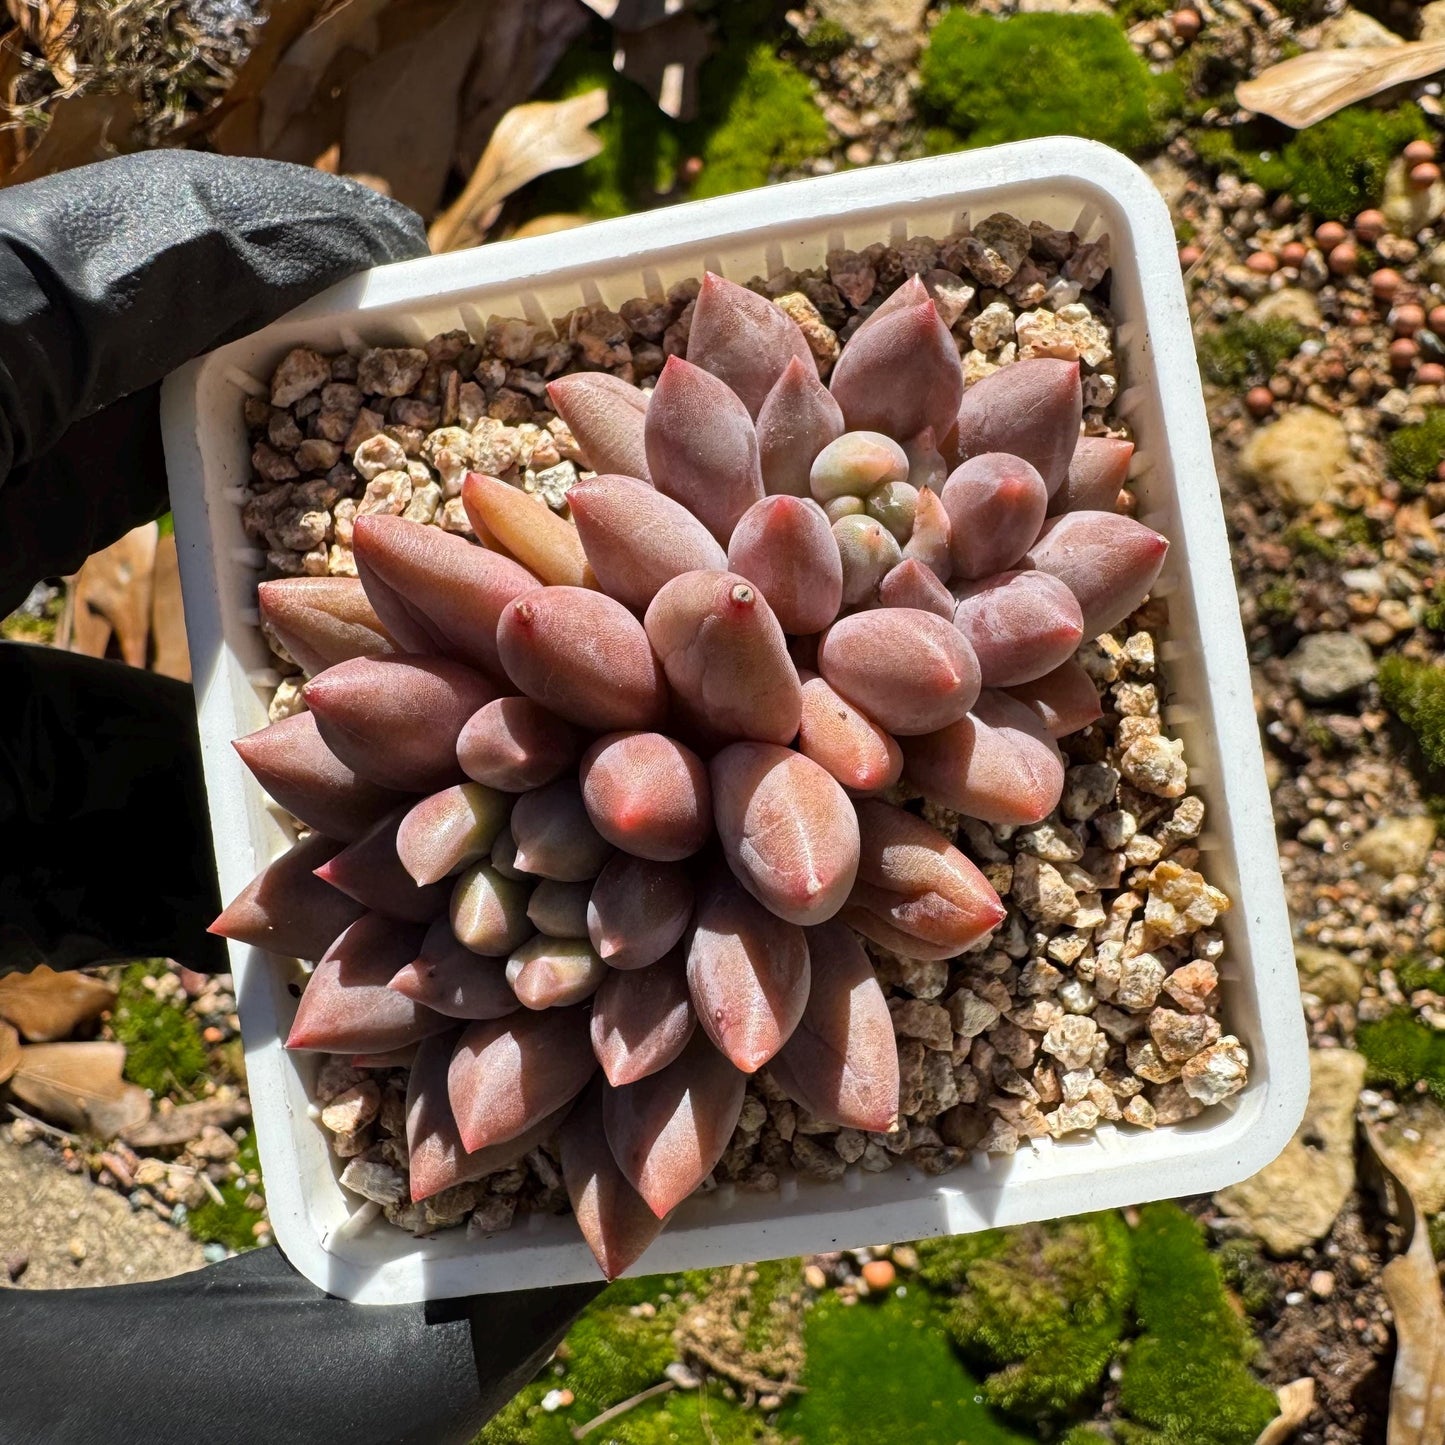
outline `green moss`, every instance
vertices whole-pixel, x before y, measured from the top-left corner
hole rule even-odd
[[[1406,1091],[1422,1081],[1436,1099],[1445,1102],[1445,1035],[1433,1029],[1410,1011],[1401,1010],[1382,1019],[1359,1024],[1357,1031],[1357,1046],[1368,1062],[1370,1079]]]
[[[1391,965],[1399,988],[1407,994],[1419,990],[1445,992],[1445,967],[1438,962],[1428,962],[1417,955],[1409,954],[1394,960]]]
[[[811,1445],[897,1445],[900,1441],[977,1445],[1027,1445],[1026,1439],[994,1416],[983,1402],[979,1385],[950,1346],[926,1292],[913,1287],[900,1299],[893,1293],[880,1302],[846,1308],[832,1295],[821,1298],[809,1314],[806,1330],[807,1361],[803,1381],[808,1393],[789,1403],[779,1421],[782,1435]]]
[[[1143,20],[1159,18],[1169,13],[1174,7],[1173,0],[1115,0],[1115,13],[1126,26],[1131,26]]]
[[[1423,423],[1400,427],[1390,436],[1388,446],[1388,465],[1390,473],[1400,484],[1407,495],[1416,495],[1436,479],[1437,468],[1445,457],[1445,408],[1430,408]]]
[[[1260,595],[1259,606],[1261,614],[1272,619],[1291,619],[1296,615],[1297,601],[1293,584],[1288,578],[1279,578],[1268,586]]]
[[[1278,1409],[1273,1393],[1254,1380],[1244,1364],[1253,1348],[1248,1332],[1228,1301],[1218,1265],[1208,1253],[1200,1226],[1175,1204],[1145,1205],[1133,1235],[1133,1255],[1137,1276],[1135,1310],[1141,1333],[1127,1352],[1119,1388],[1120,1407],[1132,1421],[1155,1432],[1161,1445],[1251,1445]]]
[[[1196,340],[1202,375],[1214,385],[1241,389],[1266,382],[1283,362],[1295,354],[1304,340],[1304,334],[1298,326],[1282,317],[1261,321],[1241,316],[1230,319],[1218,328],[1204,333]]]
[[[1215,1254],[1223,1280],[1239,1299],[1247,1314],[1252,1316],[1264,1313],[1276,1304],[1281,1294],[1281,1288],[1275,1274],[1264,1261],[1258,1241],[1241,1237],[1226,1240],[1220,1245]]]
[[[1379,666],[1378,680],[1383,701],[1413,735],[1428,766],[1437,770],[1445,770],[1445,665],[1426,663],[1396,655],[1385,658]]]
[[[950,1331],[967,1358],[979,1358],[996,1369],[983,1384],[984,1399],[1007,1411],[1029,1415],[1066,1411],[1093,1390],[1120,1341],[1133,1284],[1129,1231],[1118,1214],[1111,1212],[1009,1231],[1001,1249],[967,1268],[964,1288],[949,1319]]]
[[[1437,1214],[1428,1220],[1428,1233],[1432,1251],[1437,1261],[1445,1261],[1445,1214]]]
[[[1423,624],[1434,631],[1445,632],[1445,578],[1434,585],[1430,593],[1430,599],[1425,608],[1422,617]]]
[[[853,37],[845,27],[828,17],[822,17],[817,20],[802,38],[802,43],[807,52],[816,59],[824,60],[833,59],[850,49],[854,43]]]
[[[1062,1438],[1058,1445],[1114,1445],[1109,1437],[1098,1431],[1086,1426],[1075,1426],[1066,1433]]]
[[[1358,546],[1368,546],[1375,541],[1374,532],[1369,521],[1361,513],[1337,510],[1327,532],[1303,521],[1286,528],[1285,539],[1297,556],[1316,557],[1332,563],[1340,561],[1349,549]]]
[[[943,1294],[958,1294],[966,1284],[968,1270],[980,1260],[993,1257],[1005,1247],[1009,1233],[1004,1229],[955,1236],[944,1236],[918,1241],[915,1246],[919,1259],[916,1277],[928,1288]]]
[[[1065,133],[1099,140],[1131,154],[1156,150],[1168,137],[1168,120],[1180,110],[1181,88],[1174,75],[1155,76],[1135,52],[1117,19],[1103,14],[1023,14],[1001,19],[954,9],[934,27],[921,61],[921,97],[925,110],[952,134],[953,146],[981,146]]]
[[[237,1161],[242,1171],[241,1176],[217,1186],[222,1198],[221,1204],[210,1198],[187,1214],[186,1227],[193,1237],[203,1242],[217,1242],[238,1251],[256,1246],[257,1241],[252,1227],[264,1217],[262,1212],[245,1204],[248,1197],[261,1191],[260,1165],[253,1133],[247,1131],[240,1145]]]
[[[116,1039],[127,1047],[124,1077],[159,1096],[175,1092],[188,1093],[207,1075],[208,1059],[200,1028],[177,997],[162,999],[144,986],[143,979],[163,977],[169,970],[163,961],[153,960],[129,965],[123,970],[111,1026]]]
[[[56,618],[48,616],[36,617],[18,611],[0,620],[0,637],[7,641],[53,645],[57,629]]]

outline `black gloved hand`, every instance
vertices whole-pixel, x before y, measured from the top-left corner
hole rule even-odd
[[[363,187],[296,166],[165,151],[120,159],[0,192],[0,616],[15,608],[37,579],[74,571],[86,556],[167,508],[158,408],[159,380],[187,359],[254,329],[359,268],[426,253],[420,219]],[[0,1439],[8,1445],[180,1445],[202,1440],[244,1445],[464,1441],[537,1369],[596,1285],[406,1306],[358,1307],[330,1298],[301,1279],[274,1248],[166,1282],[64,1292],[0,1291]],[[0,646],[0,969],[77,966],[109,958],[164,955],[213,971],[227,968],[223,947],[203,930],[219,910],[191,688],[152,674],[41,648]]]

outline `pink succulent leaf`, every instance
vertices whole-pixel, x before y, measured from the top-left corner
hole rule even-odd
[[[687,361],[719,378],[740,398],[752,418],[757,418],[771,390],[793,359],[816,369],[806,338],[794,320],[768,299],[710,272],[704,275],[694,308],[687,347]]]
[[[478,862],[462,873],[453,886],[449,906],[449,919],[455,937],[472,952],[490,957],[504,957],[531,935],[532,926],[526,912],[530,889],[528,884],[503,876],[492,863]]]
[[[533,876],[515,867],[516,846],[509,827],[504,827],[494,842],[490,857],[490,865],[501,877],[516,881],[522,881],[530,886],[537,881]]]
[[[641,969],[611,970],[594,997],[590,1028],[593,1050],[609,1083],[615,1087],[626,1085],[668,1066],[685,1047],[697,1024],[689,990],[685,959],[680,949],[672,949],[658,961]]]
[[[1051,498],[1048,511],[1051,517],[1068,511],[1090,511],[1113,512],[1117,510],[1119,495],[1127,481],[1130,464],[1135,449],[1133,442],[1108,436],[1080,436],[1070,463],[1065,483]]]
[[[950,549],[954,583],[983,579],[1016,565],[1041,528],[1048,500],[1044,482],[1036,468],[1018,456],[990,452],[966,460],[947,478],[941,499],[950,522]]]
[[[498,626],[498,644],[504,668],[518,689],[565,720],[588,729],[618,730],[654,727],[662,721],[666,708],[666,694],[660,669],[640,623],[622,604],[603,594],[582,588],[554,586],[512,602],[502,613]]]
[[[488,855],[499,832],[506,824],[512,804],[512,796],[474,782],[451,786],[414,804],[401,821],[396,834],[396,850],[403,866],[418,886],[435,883]]]
[[[951,548],[952,522],[940,494],[930,489],[918,491],[911,533],[903,544],[903,559],[918,562],[929,569],[940,583],[946,584],[953,575],[953,561]]]
[[[857,869],[857,824],[853,805],[837,781],[822,767],[803,754],[773,744],[739,742],[722,749],[709,763],[716,824],[725,860],[742,885],[776,916],[797,924],[819,923],[836,913],[846,899]]]
[[[513,864],[519,871],[563,882],[581,882],[595,878],[611,854],[612,846],[597,832],[588,815],[577,779],[569,776],[519,797],[513,807],[509,828],[516,847]]]
[[[593,826],[607,842],[637,856],[661,862],[677,861],[695,854],[712,834],[712,801],[706,766],[694,751],[664,734],[652,732],[612,733],[597,740],[583,757],[579,773],[584,803]]]
[[[349,1058],[350,1066],[354,1069],[410,1069],[423,1040],[397,1049],[338,1056]],[[428,1035],[429,1039],[439,1035]]]
[[[1050,497],[1063,486],[1079,436],[1082,413],[1082,395],[1078,362],[1038,358],[1013,363],[975,382],[964,394],[957,418],[956,442],[958,461],[988,453],[1005,453],[1025,459],[1040,473]]]
[[[884,576],[903,560],[901,548],[891,533],[874,518],[866,515],[846,515],[833,523],[832,531],[841,559],[843,575],[843,603],[848,609],[876,605],[878,588]]]
[[[502,1019],[474,1022],[460,1036],[448,1068],[447,1093],[464,1149],[472,1151],[513,1140],[573,1100],[598,1068],[589,1046],[587,1009],[580,1007],[523,1010]]]
[[[366,911],[361,904],[313,875],[315,870],[336,854],[342,844],[314,833],[292,847],[254,878],[210,926],[208,932],[282,956],[313,960],[321,958],[337,937]]]
[[[588,881],[567,883],[543,878],[533,888],[527,909],[528,918],[540,933],[556,938],[586,939],[588,935],[587,916],[588,905],[594,882]]]
[[[924,281],[917,274],[909,276],[872,310],[859,327],[858,331],[874,326],[884,318],[904,310],[916,307],[930,300],[930,294]]]
[[[1056,739],[1069,735],[1098,720],[1102,715],[1102,704],[1097,690],[1090,676],[1076,660],[1070,659],[1043,676],[1026,683],[1006,688],[1008,695],[1030,707],[1038,716],[1051,736]]]
[[[1083,612],[1083,638],[1091,639],[1119,624],[1143,602],[1163,567],[1169,545],[1166,539],[1132,518],[1107,512],[1075,511],[1050,520],[1024,557],[1025,565],[1057,577],[1071,589]]]
[[[905,608],[880,608],[839,619],[821,639],[818,656],[819,671],[832,687],[886,731],[900,737],[933,732],[963,717],[976,699],[980,684],[979,665],[961,631],[931,612]]]
[[[263,582],[256,588],[263,626],[309,676],[354,657],[384,655],[399,650],[395,640],[379,620],[358,579],[341,577],[288,577]]]
[[[877,1133],[889,1132],[897,1118],[899,1103],[899,1066],[892,1020],[871,961],[849,928],[834,920],[806,930],[813,978],[807,1005],[792,1035],[768,1066],[769,1074],[783,1091],[821,1122]]]
[[[312,829],[346,843],[361,837],[379,819],[405,801],[406,794],[363,779],[333,753],[320,736],[315,715],[306,710],[232,742],[232,746],[263,789],[279,805]]]
[[[838,914],[838,921],[843,923],[874,944],[900,957],[932,961],[945,960],[955,957],[959,951],[950,943],[939,944],[930,942],[909,934],[890,921],[858,903],[851,903]]]
[[[807,1001],[810,977],[807,946],[802,928],[778,917],[748,894],[727,874],[718,869],[702,886],[687,953],[687,979],[696,1014],[711,1042],[741,1071],[751,1073],[768,1061],[791,1035]]]
[[[906,558],[886,574],[878,586],[878,602],[883,607],[914,608],[952,621],[956,606],[956,600],[933,570],[917,559]]]
[[[483,473],[471,472],[464,478],[461,496],[466,514],[479,538],[489,550],[504,551],[547,586],[596,587],[596,581],[575,526],[551,511],[542,499],[504,481]]]
[[[759,412],[756,423],[761,473],[767,494],[808,497],[810,471],[815,457],[845,430],[841,410],[820,379],[814,362],[793,357],[777,380]]]
[[[880,792],[897,782],[902,772],[902,753],[896,741],[855,706],[842,697],[821,676],[811,676],[804,682],[802,715],[798,740],[800,753],[825,769],[839,784],[854,795]]]
[[[644,610],[667,580],[696,569],[720,569],[726,567],[726,554],[712,534],[686,507],[664,494],[623,476],[601,475],[577,483],[567,492],[569,506],[589,561],[602,589],[630,609]]]
[[[904,448],[909,464],[908,482],[918,491],[928,490],[939,496],[950,469],[939,447],[937,435],[933,427],[928,427],[904,442]]]
[[[587,911],[587,933],[596,951],[611,967],[622,970],[633,970],[654,964],[679,942],[693,913],[694,889],[688,873],[681,865],[653,862],[619,852],[608,861],[593,884]]]
[[[647,406],[646,396],[636,387],[605,372],[584,372],[560,378],[548,383],[548,395],[553,407],[575,437],[594,472],[628,475],[650,482],[644,438],[644,416]]]
[[[809,489],[814,500],[823,505],[844,497],[865,498],[877,488],[887,484],[908,481],[910,463],[903,447],[884,432],[854,429],[840,435],[820,451],[812,463],[809,475]]]
[[[978,661],[984,687],[1004,687],[1041,677],[1072,657],[1083,637],[1083,614],[1076,599],[1065,583],[1043,571],[1004,572],[958,589],[954,624],[968,640]]]
[[[525,1007],[535,1010],[550,1009],[580,1003],[594,993],[610,970],[594,951],[586,938],[558,938],[537,934],[514,950],[507,962],[506,977],[517,997]]]
[[[842,602],[842,561],[829,523],[821,508],[813,500],[787,495],[763,497],[741,517],[729,543],[725,568],[759,586],[785,634],[809,634],[819,632],[835,619]]]
[[[426,924],[445,909],[448,889],[439,882],[420,887],[402,863],[398,850],[398,830],[408,811],[402,809],[380,820],[369,832],[347,846],[316,869],[316,876],[366,906],[397,919]]]
[[[427,930],[417,957],[400,967],[387,986],[438,1013],[457,1019],[480,1020],[502,1017],[515,1011],[520,1005],[507,980],[501,959],[479,957],[456,938],[446,917],[435,920]]]
[[[480,673],[448,658],[399,655],[380,658],[357,658],[334,666],[308,682],[302,692],[323,741],[342,762],[378,786],[414,792],[434,792],[461,779],[456,757],[456,741],[468,718],[497,695],[497,688]]]
[[[469,719],[458,738],[457,754],[460,767],[473,781],[508,792],[522,792],[551,782],[575,765],[584,747],[581,732],[529,697],[498,698],[484,706]]]
[[[724,547],[743,512],[764,494],[756,433],[749,410],[727,385],[703,369],[673,356],[668,359],[656,385],[646,416],[646,440],[650,473],[658,491],[674,499],[692,512]]]
[[[605,1091],[604,1124],[606,1138],[619,1169],[660,1220],[702,1183],[722,1156],[736,1126],[746,1090],[746,1076],[713,1047],[706,1035],[699,1029],[672,1064],[629,1085]]]

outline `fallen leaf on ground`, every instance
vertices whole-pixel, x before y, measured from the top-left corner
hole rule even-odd
[[[0,1019],[0,1085],[12,1076],[20,1064],[21,1047],[18,1033],[14,1026]]]
[[[49,124],[37,145],[3,180],[4,185],[18,184],[110,157],[125,150],[138,115],[136,104],[130,97],[119,94],[88,93],[61,98],[51,108]]]
[[[1305,1422],[1314,1409],[1316,1394],[1315,1380],[1310,1377],[1305,1377],[1280,1386],[1276,1393],[1280,1413],[1263,1428],[1254,1445],[1284,1445]]]
[[[183,682],[192,680],[185,626],[176,542],[172,532],[158,539],[153,576],[151,622],[153,645],[152,671]]]
[[[151,1111],[148,1092],[121,1078],[127,1050],[121,1044],[107,1042],[69,1042],[22,1046],[18,1066],[8,1085],[17,1098],[59,1125],[106,1140],[141,1123]]]
[[[1427,1220],[1401,1175],[1392,1167],[1390,1150],[1375,1127],[1367,1125],[1364,1131],[1377,1160],[1393,1185],[1397,1214],[1408,1243],[1405,1253],[1387,1262],[1381,1273],[1381,1284],[1395,1320],[1396,1346],[1386,1445],[1439,1445],[1445,1438],[1445,1306],[1438,1271],[1430,1244]]]
[[[1445,42],[1409,42],[1401,45],[1312,51],[1285,60],[1236,87],[1236,99],[1243,108],[1270,116],[1295,129],[1307,127],[1347,106],[1391,87],[1418,80],[1445,69]]]
[[[57,972],[42,964],[27,973],[11,973],[0,977],[0,1017],[16,1027],[31,1042],[48,1042],[68,1038],[77,1026],[93,1019],[116,1002],[116,990],[101,980],[75,972]]]
[[[165,1112],[158,1112],[148,1119],[122,1131],[123,1141],[135,1148],[155,1149],[179,1146],[199,1137],[208,1125],[228,1130],[251,1114],[247,1099],[237,1098],[232,1100],[210,1099],[182,1105]]]
[[[74,615],[71,650],[93,656],[103,656],[113,628],[124,660],[136,668],[146,666],[154,571],[159,534],[157,524],[147,523],[132,530],[112,545],[86,559],[70,592]]]
[[[535,102],[515,107],[502,117],[462,194],[434,223],[428,236],[434,253],[477,245],[492,223],[503,199],[541,174],[581,164],[602,150],[602,141],[587,128],[607,113],[607,93],[601,87],[561,102]]]

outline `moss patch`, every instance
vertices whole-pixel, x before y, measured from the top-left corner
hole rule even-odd
[[[1278,1409],[1273,1393],[1255,1381],[1244,1364],[1254,1347],[1242,1322],[1229,1303],[1217,1263],[1208,1253],[1199,1224],[1174,1204],[1145,1205],[1133,1235],[1133,1255],[1137,1276],[1135,1310],[1141,1334],[1128,1351],[1120,1384],[1120,1406],[1133,1421],[1150,1429],[1159,1445],[1251,1445]]]
[[[1389,656],[1380,663],[1378,680],[1383,701],[1412,734],[1426,763],[1434,770],[1445,770],[1445,666],[1417,661],[1399,656]]]
[[[1388,464],[1390,473],[1401,485],[1407,495],[1416,495],[1436,478],[1437,469],[1445,457],[1445,408],[1430,408],[1423,423],[1401,427],[1390,436],[1388,447]]]
[[[127,965],[120,978],[117,1003],[110,1022],[115,1038],[127,1047],[124,1077],[159,1096],[177,1092],[189,1095],[207,1074],[208,1056],[199,1026],[176,997],[162,999],[144,985],[145,978],[159,978],[169,973],[164,961],[152,960]]]
[[[1217,386],[1241,389],[1266,382],[1283,362],[1295,354],[1304,340],[1304,334],[1298,326],[1282,317],[1261,321],[1238,316],[1198,337],[1197,348],[1201,371],[1206,380]]]
[[[193,1237],[202,1242],[217,1242],[238,1251],[253,1247],[258,1243],[252,1228],[264,1217],[262,1211],[247,1206],[246,1199],[260,1190],[261,1180],[259,1159],[253,1133],[248,1130],[240,1144],[237,1160],[242,1172],[239,1178],[228,1180],[217,1187],[223,1202],[219,1203],[210,1198],[187,1214],[186,1227]]]
[[[944,130],[929,139],[933,149],[981,146],[1057,134],[1089,137],[1133,154],[1155,150],[1167,139],[1169,119],[1180,111],[1181,88],[1174,75],[1155,76],[1133,50],[1119,21],[1103,14],[1023,14],[1001,19],[954,9],[935,26],[921,61],[921,97],[925,109]]]
[[[1368,1062],[1370,1081],[1386,1083],[1406,1091],[1422,1081],[1437,1100],[1445,1103],[1445,1035],[1431,1028],[1411,1012],[1402,1010],[1382,1019],[1359,1024],[1356,1043]]]

